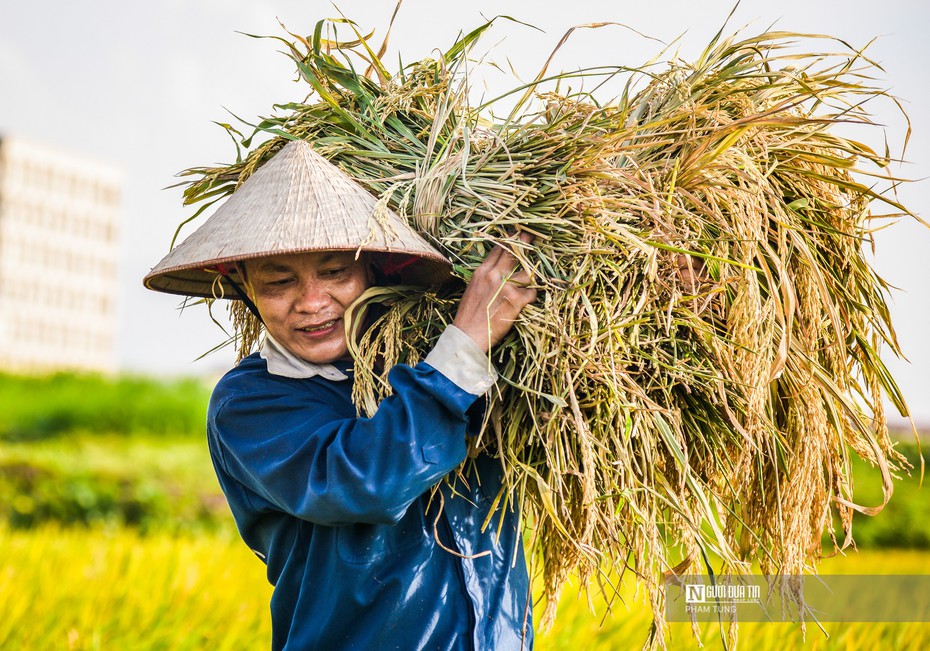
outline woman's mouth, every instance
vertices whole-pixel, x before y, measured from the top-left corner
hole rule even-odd
[[[327,335],[334,331],[339,319],[334,319],[323,323],[297,328],[298,331],[312,336],[320,336]]]

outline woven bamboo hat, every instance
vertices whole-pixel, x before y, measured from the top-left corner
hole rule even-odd
[[[286,145],[247,179],[210,218],[159,262],[144,278],[144,285],[152,290],[191,296],[236,298],[229,276],[235,274],[235,262],[275,255],[327,250],[369,251],[381,271],[399,282],[422,285],[436,285],[448,277],[451,267],[449,261],[402,220],[344,172],[315,152],[309,143],[295,139]]]

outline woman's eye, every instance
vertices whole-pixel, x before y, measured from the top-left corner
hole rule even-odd
[[[322,276],[337,276],[344,272],[347,269],[344,267],[337,268],[324,270],[322,272]]]
[[[282,278],[280,279],[271,280],[266,283],[267,285],[276,287],[279,286],[283,286],[291,282],[291,278]]]

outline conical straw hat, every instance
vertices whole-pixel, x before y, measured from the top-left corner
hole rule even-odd
[[[192,296],[237,298],[226,277],[235,262],[274,255],[326,250],[370,251],[383,270],[397,272],[400,282],[424,285],[437,284],[448,277],[451,265],[442,254],[430,245],[398,216],[337,167],[315,152],[306,141],[294,140],[285,146],[246,180],[211,217],[159,262],[144,279],[145,286],[156,291]]]

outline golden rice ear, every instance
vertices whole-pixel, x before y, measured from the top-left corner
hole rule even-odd
[[[233,338],[237,346],[237,363],[249,355],[256,349],[262,333],[262,324],[248,309],[242,301],[231,301],[229,307],[229,313],[234,332]]]

